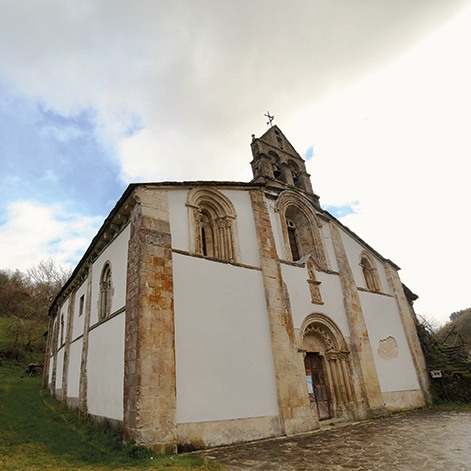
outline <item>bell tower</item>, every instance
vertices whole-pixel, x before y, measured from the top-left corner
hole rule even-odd
[[[274,186],[282,188],[300,190],[309,194],[310,198],[314,197],[314,202],[319,206],[319,198],[313,191],[310,176],[306,171],[305,162],[286,138],[277,125],[272,125],[261,137],[257,138],[253,134],[251,146],[253,157],[251,164],[254,177],[252,181],[258,183],[262,182]]]

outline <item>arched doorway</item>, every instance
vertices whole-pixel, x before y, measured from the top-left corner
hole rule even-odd
[[[304,361],[311,408],[316,411],[319,420],[323,420],[331,418],[330,403],[325,376],[322,357],[317,353],[308,352],[305,356]]]
[[[311,406],[316,412],[320,421],[336,417],[348,419],[352,418],[355,407],[355,396],[351,375],[350,354],[344,339],[340,331],[333,321],[323,314],[310,314],[303,323],[302,331],[302,347]]]

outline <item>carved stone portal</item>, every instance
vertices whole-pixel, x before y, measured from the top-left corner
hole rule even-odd
[[[311,406],[319,415],[319,419],[323,420],[333,417],[351,418],[354,414],[355,404],[355,394],[351,372],[350,354],[346,349],[346,344],[340,331],[331,320],[321,314],[313,314],[306,319],[304,328],[302,332],[302,347],[306,368],[306,375],[311,402]],[[314,363],[317,368],[311,368]]]

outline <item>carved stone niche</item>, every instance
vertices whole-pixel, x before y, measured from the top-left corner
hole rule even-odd
[[[311,297],[311,302],[314,304],[324,304],[322,298],[320,290],[320,286],[321,282],[317,280],[316,275],[316,265],[311,256],[306,262],[306,266],[308,273],[309,277],[307,281],[309,286]]]

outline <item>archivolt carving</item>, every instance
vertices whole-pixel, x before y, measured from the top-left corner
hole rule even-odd
[[[318,354],[323,360],[323,367],[326,377],[326,385],[328,386],[330,407],[334,412],[334,416],[341,414],[346,410],[354,408],[355,396],[355,390],[351,375],[351,368],[349,354],[347,350],[345,341],[339,329],[333,321],[323,314],[315,313],[306,318],[301,329],[303,346],[302,351],[313,354]],[[322,342],[312,341],[316,339],[322,339]]]
[[[320,229],[321,226],[311,205],[302,198],[298,193],[291,191],[283,191],[276,204],[276,209],[280,215],[280,220],[283,234],[285,254],[285,259],[295,261],[292,254],[295,252],[291,245],[297,240],[299,256],[301,258],[308,254],[312,254],[317,264],[322,267],[326,268],[326,259]],[[287,222],[287,218],[293,221],[296,227],[296,237],[292,234],[290,239],[289,229]]]
[[[189,248],[190,252],[202,255],[233,261],[237,260],[238,248],[238,244],[236,222],[237,215],[234,207],[230,200],[221,192],[212,188],[195,188],[190,190],[187,199],[186,204],[189,214],[189,225],[190,239]]]
[[[327,347],[327,351],[334,350],[335,346],[333,341],[329,334],[320,326],[316,324],[311,324],[306,328],[304,332],[304,336],[311,334],[316,334],[320,335],[323,339]]]
[[[376,266],[374,258],[366,251],[362,251],[360,255],[360,265],[362,268],[366,286],[367,289],[374,292],[381,292],[381,285],[378,272]]]
[[[340,330],[332,320],[323,314],[319,313],[313,313],[306,317],[301,328],[303,343],[306,336],[311,335],[319,335],[325,343],[327,347],[327,351],[347,351],[346,343]]]
[[[189,191],[186,203],[187,206],[195,208],[199,208],[202,206],[210,206],[215,213],[217,217],[223,217],[227,216],[234,219],[237,217],[235,209],[231,201],[221,192],[216,189],[210,188],[194,188]]]

